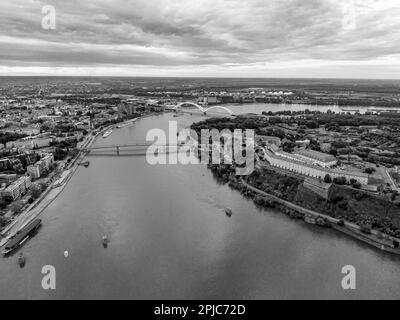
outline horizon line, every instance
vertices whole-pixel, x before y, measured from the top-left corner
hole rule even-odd
[[[392,81],[400,81],[400,78],[370,78],[332,77],[244,77],[234,76],[230,77],[224,76],[158,76],[144,75],[140,76],[114,75],[41,75],[0,75],[0,78],[14,77],[17,78],[38,77],[43,78],[47,77],[62,78],[102,78],[156,78],[165,79],[172,78],[200,79],[239,79],[270,80],[369,80]]]

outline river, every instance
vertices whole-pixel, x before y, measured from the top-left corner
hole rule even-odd
[[[0,299],[9,299],[212,299],[353,299],[400,298],[400,259],[386,255],[331,230],[322,229],[291,220],[276,210],[261,210],[239,193],[217,182],[206,167],[199,165],[176,165],[154,166],[147,164],[144,156],[89,156],[91,164],[88,168],[80,167],[61,194],[42,214],[43,225],[39,233],[21,249],[28,260],[24,269],[18,268],[16,256],[0,260]],[[149,129],[160,128],[167,130],[169,121],[178,121],[181,128],[201,120],[200,116],[184,115],[175,119],[170,113],[138,120],[135,124],[116,130],[106,139],[101,138],[95,143],[104,144],[143,142]],[[346,265],[353,265],[357,272],[357,290],[345,291],[341,288],[342,268]],[[41,286],[42,277],[41,270],[44,265],[53,265],[56,270],[56,290],[44,291]],[[110,238],[110,246],[105,250],[100,243],[103,233]],[[225,207],[232,208],[233,216],[229,219],[224,212]],[[64,251],[68,251],[68,257],[64,257]]]

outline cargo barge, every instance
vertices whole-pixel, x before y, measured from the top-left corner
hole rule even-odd
[[[41,224],[42,221],[39,219],[35,219],[23,228],[17,232],[15,236],[10,239],[5,246],[4,250],[3,251],[3,256],[7,256],[20,247],[31,237],[35,234],[36,231],[40,228]]]

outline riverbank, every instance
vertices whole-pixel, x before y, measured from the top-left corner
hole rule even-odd
[[[236,191],[217,182],[206,167],[199,165],[150,166],[143,157],[93,157],[88,158],[91,163],[89,169],[78,170],[65,189],[40,217],[43,221],[43,229],[21,249],[28,260],[26,268],[20,269],[16,263],[18,253],[8,259],[0,259],[0,271],[7,276],[0,279],[0,287],[5,288],[0,297],[6,299],[145,299],[150,297],[162,299],[198,298],[261,299],[289,299],[308,298],[345,299],[372,299],[378,297],[392,299],[400,296],[400,263],[396,257],[382,253],[335,231],[322,229],[292,219],[275,209],[262,209]],[[144,140],[149,129],[159,128],[168,133],[169,121],[174,119],[170,113],[141,120],[131,127],[116,131],[107,139],[98,138],[93,146],[118,143],[125,144]],[[45,263],[57,267],[57,290],[52,292],[44,291],[32,273],[39,272]],[[340,271],[345,264],[357,266],[358,289],[349,293],[340,287]],[[187,115],[177,118],[179,127],[186,127],[200,117]],[[110,239],[110,248],[105,251],[100,241],[104,234]],[[223,211],[229,207],[234,214],[229,219]],[[68,260],[64,256],[63,251],[69,251]]]
[[[1,231],[0,248],[1,248],[8,242],[10,238],[14,237],[16,233],[32,221],[40,216],[40,215],[63,191],[78,168],[80,163],[86,156],[84,149],[90,147],[103,132],[110,129],[115,129],[116,126],[113,124],[98,131],[95,135],[89,134],[83,142],[77,148],[82,149],[62,172],[59,177],[64,176],[60,184],[60,179],[55,179],[41,195],[37,200],[30,205],[20,214],[5,228]],[[129,125],[134,123],[143,117],[139,117],[132,121],[132,119],[122,122],[122,126],[124,124]]]
[[[67,167],[60,175],[60,177],[67,172],[67,176],[63,178],[62,184],[59,184],[59,180],[55,179],[41,195],[38,199],[27,208],[8,226],[1,232],[2,238],[0,242],[0,248],[6,244],[10,238],[11,238],[21,229],[33,220],[37,218],[59,195],[64,189],[78,167],[78,163],[85,157],[84,153],[80,151]],[[87,147],[91,145],[95,140],[97,138],[92,136],[87,139],[81,146]]]
[[[306,221],[305,217],[311,217],[315,219],[314,221],[321,218],[330,223],[323,226],[330,227],[355,239],[383,251],[400,256],[400,249],[394,248],[392,240],[400,241],[394,238],[388,239],[379,239],[377,232],[372,231],[371,235],[363,233],[358,225],[338,219],[329,216],[312,210],[310,210],[295,204],[281,199],[275,196],[265,192],[245,182],[243,178],[240,178],[240,183],[249,190],[268,199],[274,205],[278,204],[293,211],[286,212],[292,217],[299,218]]]
[[[293,184],[293,179],[284,176],[284,181],[276,180],[273,175],[268,176],[268,181],[281,191],[274,195],[272,191],[262,190],[256,187],[249,181],[248,177],[236,177],[233,167],[210,165],[208,166],[217,178],[225,183],[228,183],[230,187],[240,192],[246,197],[252,199],[257,206],[264,208],[273,208],[278,209],[293,219],[305,221],[307,223],[323,227],[332,228],[367,244],[377,249],[395,254],[400,256],[400,249],[395,245],[400,243],[399,239],[395,237],[383,234],[383,233],[373,229],[367,231],[360,225],[347,221],[341,217],[334,217],[330,215],[322,213],[312,208],[307,208],[300,203],[295,202],[301,185],[297,184]],[[281,184],[287,184],[291,186],[288,191],[286,187],[286,192],[282,192]],[[262,181],[255,179],[259,183]]]

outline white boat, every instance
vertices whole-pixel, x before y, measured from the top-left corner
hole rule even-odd
[[[107,138],[110,134],[111,136],[112,130],[108,130],[103,134],[103,138]]]
[[[137,118],[130,120],[118,125],[117,124],[117,128],[123,128],[128,126],[136,122],[137,120]]]

